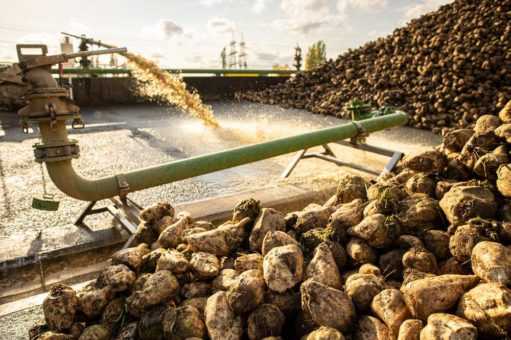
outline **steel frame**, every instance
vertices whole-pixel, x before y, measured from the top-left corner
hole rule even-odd
[[[92,201],[87,204],[85,208],[80,214],[73,224],[79,227],[85,228],[89,231],[91,231],[90,227],[84,221],[87,216],[107,212],[113,216],[118,221],[121,226],[130,236],[128,240],[123,247],[123,249],[128,248],[135,238],[137,226],[140,224],[139,214],[143,207],[129,198],[127,197],[123,200],[117,197],[113,197],[108,200],[112,203],[102,208],[94,208],[98,201]]]
[[[281,178],[288,178],[295,168],[302,159],[313,158],[318,158],[338,165],[339,166],[346,166],[354,169],[372,174],[380,177],[384,174],[392,171],[399,160],[403,157],[403,152],[395,151],[361,143],[357,143],[353,141],[336,141],[335,143],[344,146],[389,157],[390,159],[381,171],[368,167],[354,163],[346,162],[338,159],[327,143],[322,145],[324,151],[318,152],[307,153],[307,149],[299,150],[282,173]]]
[[[345,166],[375,175],[380,176],[393,170],[398,161],[402,158],[404,153],[365,144],[360,144],[353,141],[337,141],[336,144],[385,156],[390,157],[389,161],[381,171],[354,163],[347,162],[339,160],[328,144],[322,144],[324,150],[320,152],[307,153],[307,148],[299,151],[293,158],[281,174],[282,178],[288,178],[298,164],[302,159],[313,158],[318,158],[341,166]],[[135,238],[137,226],[140,224],[139,213],[144,208],[128,197],[121,199],[117,197],[113,197],[108,200],[112,203],[102,208],[94,208],[98,201],[90,201],[75,221],[74,225],[91,231],[90,227],[84,221],[87,216],[105,212],[109,213],[119,222],[121,226],[130,236],[123,249],[129,247]]]

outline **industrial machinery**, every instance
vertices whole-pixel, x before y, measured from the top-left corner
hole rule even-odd
[[[301,48],[297,45],[295,48],[295,58],[294,56],[295,63],[293,66],[295,67],[297,71],[300,71],[302,64],[301,65],[302,59],[302,52]]]
[[[70,120],[72,128],[83,128],[78,107],[70,102],[68,90],[60,88],[51,73],[51,66],[77,57],[100,54],[125,52],[126,48],[113,48],[102,50],[48,56],[46,46],[42,45],[17,45],[19,63],[0,73],[0,81],[19,85],[27,83],[30,87],[26,94],[29,104],[19,111],[23,131],[28,132],[28,124],[37,124],[41,135],[41,142],[33,145],[36,162],[45,163],[49,175],[54,184],[64,193],[73,198],[90,202],[86,209],[78,219],[76,224],[82,224],[86,215],[99,212],[108,211],[117,218],[128,232],[134,234],[138,219],[137,212],[142,208],[127,198],[128,193],[153,187],[281,155],[350,138],[356,138],[377,131],[405,124],[408,119],[407,114],[399,111],[365,120],[355,121],[341,125],[285,138],[239,147],[232,149],[176,161],[95,179],[86,179],[79,175],[73,167],[72,160],[79,157],[78,141],[68,139],[66,124]],[[56,208],[52,200],[43,197],[36,200],[36,207],[51,210]],[[114,206],[98,209],[93,208],[96,202],[103,199],[110,199]],[[37,48],[41,52],[35,56],[21,53],[24,48]]]
[[[18,112],[23,132],[27,133],[29,124],[34,123],[38,125],[42,138],[42,142],[33,145],[36,162],[42,163],[75,158],[79,157],[79,148],[76,140],[70,140],[66,137],[61,139],[58,134],[65,130],[66,122],[71,119],[72,129],[82,129],[84,125],[79,113],[79,108],[69,101],[69,91],[61,87],[51,75],[51,69],[52,65],[64,63],[73,58],[95,55],[125,52],[127,48],[118,48],[95,51],[86,51],[68,54],[47,55],[48,50],[46,45],[32,44],[19,44],[17,48],[19,63],[0,71],[0,84],[9,84],[21,86],[30,86],[25,95],[29,104]],[[47,192],[45,186],[43,197],[34,197],[32,204],[34,208],[45,210],[57,210],[59,203]],[[29,54],[24,51],[36,51]]]
[[[217,76],[241,76],[245,77],[249,76],[253,77],[262,76],[271,76],[275,75],[282,76],[290,76],[297,72],[293,70],[265,70],[241,68],[239,69],[227,68],[227,53],[225,48],[224,48],[221,55],[223,59],[223,64],[221,69],[189,68],[170,68],[164,69],[165,71],[176,74],[195,74],[204,75],[211,74]],[[113,67],[115,65],[110,65],[110,68],[93,68],[89,67],[91,63],[89,61],[84,63],[80,62],[82,68],[65,69],[62,73],[66,74],[99,76],[97,75],[113,74],[117,75],[122,74],[129,74],[129,70],[125,68]],[[114,48],[116,46],[82,35],[77,35],[65,32],[61,32],[64,36],[78,39],[80,42],[79,49],[80,51],[88,49],[87,45],[109,48]]]
[[[101,42],[88,38],[84,35],[79,36],[63,32],[61,32],[64,36],[76,38],[80,40],[80,43],[78,48],[80,52],[87,52],[89,49],[89,45],[94,45],[101,46]],[[79,62],[82,68],[87,69],[91,66],[91,60],[87,59],[89,55],[83,54]]]
[[[373,111],[371,106],[367,103],[359,99],[355,99],[347,103],[346,107],[347,111],[351,112],[351,117],[353,121],[356,121],[371,118],[376,116],[380,116],[396,112],[395,108],[390,106],[385,106],[381,107],[378,111]]]

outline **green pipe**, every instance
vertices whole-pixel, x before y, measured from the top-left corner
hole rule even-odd
[[[297,71],[289,70],[276,70],[238,69],[182,69],[171,68],[163,70],[172,73],[195,74],[213,74],[217,75],[228,74],[255,74],[260,76],[264,76],[270,74],[277,74],[281,76],[294,74]],[[64,69],[62,73],[73,75],[82,75],[119,74],[125,74],[129,73],[129,70],[124,68],[91,68],[87,69],[81,68],[71,68],[69,69]],[[58,69],[52,69],[52,74],[58,74]]]
[[[361,126],[365,132],[369,133],[405,124],[409,118],[405,112],[399,112],[364,120],[345,124],[302,134],[235,148],[227,150],[180,160],[132,171],[123,175],[129,185],[129,192],[137,191],[237,166],[297,151],[316,146],[357,136],[359,132],[357,125]],[[72,169],[71,159],[66,161],[47,162],[47,167],[50,177],[58,188],[66,194],[77,199],[89,201],[95,201],[119,195],[120,191],[116,176],[110,176],[92,180],[84,179]],[[46,136],[42,135],[43,143]]]

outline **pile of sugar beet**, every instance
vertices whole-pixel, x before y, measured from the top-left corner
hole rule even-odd
[[[63,284],[53,285],[43,304],[46,324],[34,326],[29,332],[31,339],[308,339],[506,339],[511,332],[511,101],[497,116],[489,115],[480,117],[473,130],[459,129],[445,135],[443,144],[437,148],[405,156],[394,174],[385,174],[374,184],[357,175],[345,174],[340,177],[337,192],[323,205],[311,204],[301,211],[284,214],[272,208],[262,208],[258,201],[247,199],[236,205],[231,220],[219,226],[205,221],[196,221],[186,212],[176,213],[169,203],[160,203],[141,212],[142,224],[138,227],[135,246],[114,253],[109,265],[96,280],[78,292]]]
[[[461,128],[471,127],[480,116],[497,112],[502,108],[511,94],[511,4],[511,0],[457,0],[433,12],[425,15],[394,31],[391,35],[368,43],[356,49],[350,50],[308,72],[300,72],[285,83],[276,85],[261,91],[240,92],[236,95],[240,99],[308,110],[312,112],[349,118],[350,114],[344,107],[352,99],[361,99],[377,107],[385,105],[395,106],[412,114],[409,124],[417,128],[430,129],[437,132],[449,127]]]

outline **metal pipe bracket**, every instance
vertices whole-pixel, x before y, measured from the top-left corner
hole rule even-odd
[[[125,175],[123,174],[117,174],[115,176],[119,190],[119,196],[123,202],[124,200],[125,202],[128,193],[130,192],[130,187]]]
[[[365,129],[360,123],[356,121],[352,121],[352,122],[355,126],[357,129],[357,135],[351,138],[350,139],[350,143],[355,144],[365,144],[366,139],[368,136],[369,135]]]

